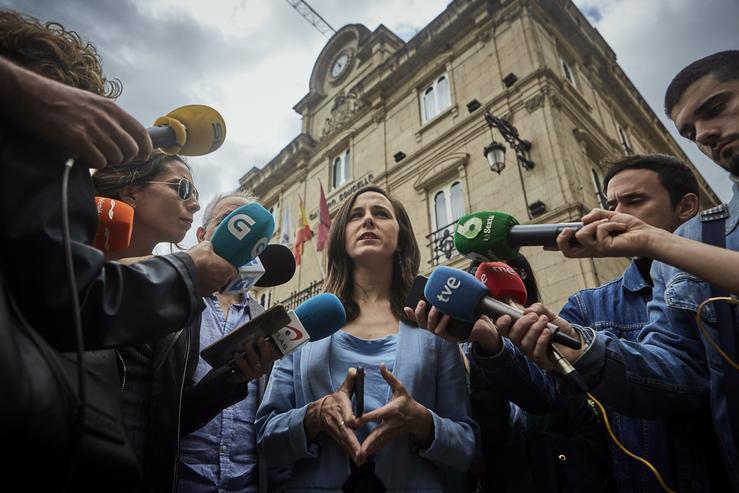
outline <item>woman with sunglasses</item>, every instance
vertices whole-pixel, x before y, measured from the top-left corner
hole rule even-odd
[[[149,159],[129,165],[103,168],[93,175],[96,195],[121,200],[134,208],[134,221],[131,239],[128,249],[106,253],[109,260],[114,260],[152,255],[155,246],[162,242],[179,243],[193,224],[193,216],[199,209],[198,194],[193,182],[190,167],[178,156],[172,156],[155,152]]]
[[[176,480],[180,437],[194,430],[231,404],[244,387],[242,383],[209,380],[205,378],[196,386],[191,383],[198,361],[200,316],[192,324],[154,343],[125,347],[116,351],[121,379],[123,420],[129,440],[143,468],[144,484],[142,491],[173,491]],[[127,249],[106,254],[109,259],[133,264],[142,257],[151,256],[158,243],[177,243],[183,240],[193,221],[193,216],[199,209],[198,194],[193,182],[190,168],[180,156],[154,153],[147,160],[120,166],[109,166],[94,173],[93,178],[96,195],[124,201],[134,209],[134,221],[130,244]]]

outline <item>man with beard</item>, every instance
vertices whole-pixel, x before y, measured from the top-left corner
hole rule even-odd
[[[626,214],[596,210],[582,218],[587,225],[575,234],[580,246],[568,244],[573,231],[565,231],[558,239],[558,244],[565,255],[573,257],[640,256],[656,259],[651,272],[654,283],[653,299],[648,306],[650,320],[635,342],[624,341],[590,328],[570,325],[541,305],[533,307],[515,325],[507,315],[496,320],[499,330],[540,366],[550,369],[556,368],[548,350],[552,338],[545,325],[550,319],[566,333],[579,336],[584,344],[579,351],[557,346],[584,378],[594,396],[624,414],[649,418],[660,418],[690,412],[710,400],[713,422],[720,441],[724,462],[735,491],[739,491],[739,374],[737,370],[739,306],[736,302],[739,260],[739,51],[724,51],[703,58],[687,66],[673,79],[666,92],[665,109],[683,136],[696,143],[703,153],[729,172],[733,184],[733,197],[729,203],[704,212],[678,229],[677,236],[669,236]],[[713,301],[700,308],[703,302],[718,296],[730,301]]]

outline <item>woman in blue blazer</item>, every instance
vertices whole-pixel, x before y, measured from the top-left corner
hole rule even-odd
[[[466,471],[476,450],[478,427],[469,414],[469,401],[462,358],[457,345],[405,324],[404,299],[418,270],[420,255],[408,216],[402,205],[377,187],[366,187],[354,193],[338,212],[330,233],[328,272],[324,288],[341,298],[347,313],[347,324],[330,338],[312,342],[276,363],[265,396],[257,414],[258,445],[262,460],[271,465],[295,465],[287,491],[318,492],[344,491],[443,492],[448,470]],[[358,366],[365,368],[365,414],[357,417],[351,397]]]

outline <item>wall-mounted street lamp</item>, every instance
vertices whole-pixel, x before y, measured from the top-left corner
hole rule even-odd
[[[504,145],[494,140],[484,148],[484,155],[487,160],[491,170],[499,174],[500,174],[505,167],[505,155],[506,149]]]
[[[506,147],[502,144],[494,141],[492,129],[496,128],[510,147],[514,150],[518,166],[518,172],[523,194],[523,198],[527,205],[526,210],[530,219],[543,213],[546,209],[543,203],[537,204],[532,208],[528,206],[528,201],[523,176],[521,169],[530,170],[534,168],[535,162],[528,157],[528,152],[532,146],[531,142],[520,138],[518,130],[505,119],[498,117],[487,111],[483,114],[491,135],[491,143],[486,146],[483,151],[484,155],[487,160],[491,170],[500,174],[505,167],[505,155]]]
[[[532,144],[528,141],[520,138],[518,130],[505,119],[495,116],[487,110],[484,115],[484,117],[490,128],[492,138],[492,128],[496,128],[511,148],[515,151],[518,164],[525,170],[530,170],[534,168],[535,162],[528,158],[528,152],[531,148]],[[487,159],[488,156],[488,149],[493,150],[492,145],[496,144],[494,140],[490,145],[486,146],[484,151]],[[504,163],[500,170],[504,169]],[[495,170],[491,164],[491,169]],[[491,163],[489,158],[487,162]]]

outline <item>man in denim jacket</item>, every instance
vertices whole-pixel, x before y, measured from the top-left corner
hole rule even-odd
[[[677,159],[664,155],[634,155],[611,161],[604,183],[609,209],[634,215],[652,226],[671,232],[698,212],[699,204],[699,185],[691,170]],[[608,417],[615,434],[628,449],[650,461],[660,472],[668,483],[682,490],[701,484],[708,490],[707,449],[714,448],[703,438],[711,424],[705,411],[700,417],[694,412],[672,419],[647,419],[628,417],[609,408]],[[646,305],[652,299],[652,283],[649,271],[652,261],[647,258],[635,258],[622,276],[597,288],[583,290],[573,295],[559,314],[569,322],[611,333],[620,338],[633,341],[648,320]],[[548,376],[509,345],[493,358],[471,357],[473,363],[487,370],[497,389],[511,385],[528,389],[529,395],[520,399],[526,410],[544,412],[558,399],[553,378]],[[651,473],[641,464],[628,457],[609,439],[612,471],[619,493],[660,492],[661,488]],[[543,405],[527,406],[540,391]],[[526,374],[536,377],[529,382],[521,382]],[[528,365],[522,372],[518,372],[517,365]]]
[[[605,332],[597,332],[590,328],[571,325],[539,305],[513,325],[508,317],[500,317],[495,324],[526,354],[544,368],[555,368],[547,352],[551,337],[545,329],[546,321],[551,320],[567,333],[580,336],[584,343],[581,350],[559,349],[575,366],[597,398],[622,413],[649,418],[667,418],[699,409],[709,398],[714,426],[719,438],[725,466],[735,491],[739,491],[739,411],[732,402],[735,395],[729,388],[737,373],[701,333],[695,319],[700,304],[712,296],[711,285],[694,275],[662,262],[655,262],[650,271],[654,282],[653,299],[648,305],[649,322],[639,334],[635,342],[625,341]],[[700,149],[731,174],[730,179],[734,182],[732,199],[723,209],[725,250],[676,238],[672,242],[661,233],[628,216],[604,211],[595,211],[582,219],[589,224],[575,234],[581,247],[568,247],[571,230],[561,234],[558,243],[567,256],[606,256],[639,255],[680,265],[718,284],[732,287],[735,280],[722,280],[716,271],[735,271],[737,262],[714,263],[719,259],[735,259],[739,244],[739,71],[739,51],[725,51],[703,58],[683,69],[672,81],[666,95],[666,110],[683,136],[697,143]],[[727,335],[718,330],[717,304],[708,304],[702,313],[701,322],[713,341],[721,341]],[[703,223],[696,217],[681,227],[675,234],[689,239],[703,241]],[[734,330],[739,316],[737,305],[731,305],[728,311]],[[736,359],[737,348],[735,344],[721,349]],[[675,244],[685,248],[684,255],[675,255]],[[695,255],[704,255],[697,262]]]

